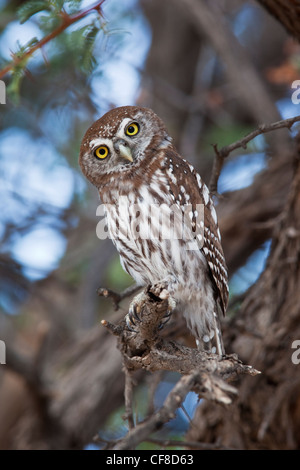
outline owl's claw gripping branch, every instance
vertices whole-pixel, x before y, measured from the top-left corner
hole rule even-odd
[[[244,364],[234,355],[221,357],[216,354],[212,354],[192,348],[187,347],[174,341],[167,341],[159,335],[160,326],[171,314],[170,307],[168,299],[162,300],[151,292],[152,288],[148,286],[138,297],[140,301],[140,309],[138,314],[140,321],[135,320],[134,332],[129,329],[124,319],[120,324],[115,325],[103,319],[102,325],[106,327],[108,331],[118,337],[118,346],[123,356],[124,364],[127,370],[132,371],[140,369],[145,369],[149,371],[164,370],[174,371],[184,374],[188,374],[196,369],[205,373],[216,374],[227,379],[232,378],[240,374],[256,375],[261,373],[250,366]]]
[[[162,330],[166,324],[170,320],[172,312],[173,311],[168,310],[166,314],[164,315],[163,320],[159,325],[158,328],[160,330]]]
[[[130,304],[128,313],[125,318],[126,324],[128,329],[132,332],[137,333],[142,325],[138,325],[143,321],[143,317],[142,313],[144,304],[147,300],[149,294],[154,300],[167,301],[167,309],[157,326],[157,330],[161,330],[170,319],[172,312],[176,306],[176,302],[174,300],[169,294],[168,290],[166,288],[165,283],[159,283],[152,286],[148,286],[146,290],[142,292],[135,297]]]
[[[125,318],[126,324],[129,330],[134,332],[138,332],[137,331],[136,327],[138,322],[139,323],[142,321],[140,316],[139,315],[141,312],[142,306],[146,299],[145,293],[143,292],[142,292],[136,296],[131,302],[129,307],[129,311]]]

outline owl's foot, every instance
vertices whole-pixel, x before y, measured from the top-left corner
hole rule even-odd
[[[166,324],[170,320],[171,316],[172,313],[176,305],[175,301],[170,296],[168,299],[168,309],[166,313],[163,317],[163,318],[158,327],[158,331],[159,330],[163,329]]]
[[[176,282],[175,278],[171,277],[166,278],[150,287],[149,290],[151,293],[162,300],[168,300],[168,307],[167,311],[158,327],[159,331],[163,328],[170,319],[172,312],[176,306],[176,302],[174,298],[170,296],[170,291],[172,292]]]
[[[137,332],[137,325],[142,322],[141,313],[143,305],[148,298],[146,292],[142,292],[135,296],[130,304],[128,313],[125,317],[127,327],[130,331]],[[166,314],[163,317],[158,327],[159,330],[163,328],[170,318],[172,313],[176,306],[176,302],[169,294],[169,292],[164,289],[162,285],[158,284],[150,288],[151,293],[163,300],[168,299],[168,306]],[[163,294],[162,298],[159,294]]]
[[[146,301],[147,297],[148,296],[144,293],[146,292],[142,292],[137,295],[134,298],[131,302],[129,307],[129,311],[125,317],[126,324],[129,330],[135,332],[136,332],[136,328],[135,330],[136,325],[142,321],[140,316],[139,315],[141,311],[143,303]]]

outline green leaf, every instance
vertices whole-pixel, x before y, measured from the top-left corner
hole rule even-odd
[[[26,2],[18,9],[17,13],[21,24],[25,23],[25,22],[35,14],[41,11],[45,10],[50,11],[51,9],[50,4],[49,6],[49,1],[45,0],[34,0]]]
[[[97,35],[99,31],[99,28],[95,26],[90,26],[86,31],[84,37],[84,42],[82,52],[82,58],[81,67],[83,71],[90,72],[92,71],[95,65],[96,61],[93,55],[93,51],[96,38]]]
[[[20,102],[20,91],[21,83],[23,78],[23,74],[22,71],[16,71],[12,76],[12,78],[6,90],[7,91],[7,95],[12,102],[17,106]]]

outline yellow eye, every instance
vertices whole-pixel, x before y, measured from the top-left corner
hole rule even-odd
[[[109,150],[107,146],[102,145],[102,146],[97,147],[94,152],[95,157],[99,159],[104,159],[108,156],[109,152]]]
[[[129,136],[136,136],[134,135],[138,134],[140,128],[138,123],[134,122],[130,124],[129,125],[126,129],[126,134]]]

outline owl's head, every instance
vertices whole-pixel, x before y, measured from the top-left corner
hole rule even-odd
[[[103,183],[106,177],[113,174],[132,173],[140,167],[142,160],[155,158],[159,150],[171,145],[171,139],[168,134],[163,122],[151,109],[133,106],[126,106],[113,109],[96,121],[93,124],[87,131],[81,143],[79,162],[83,173],[93,184],[99,188]]]

